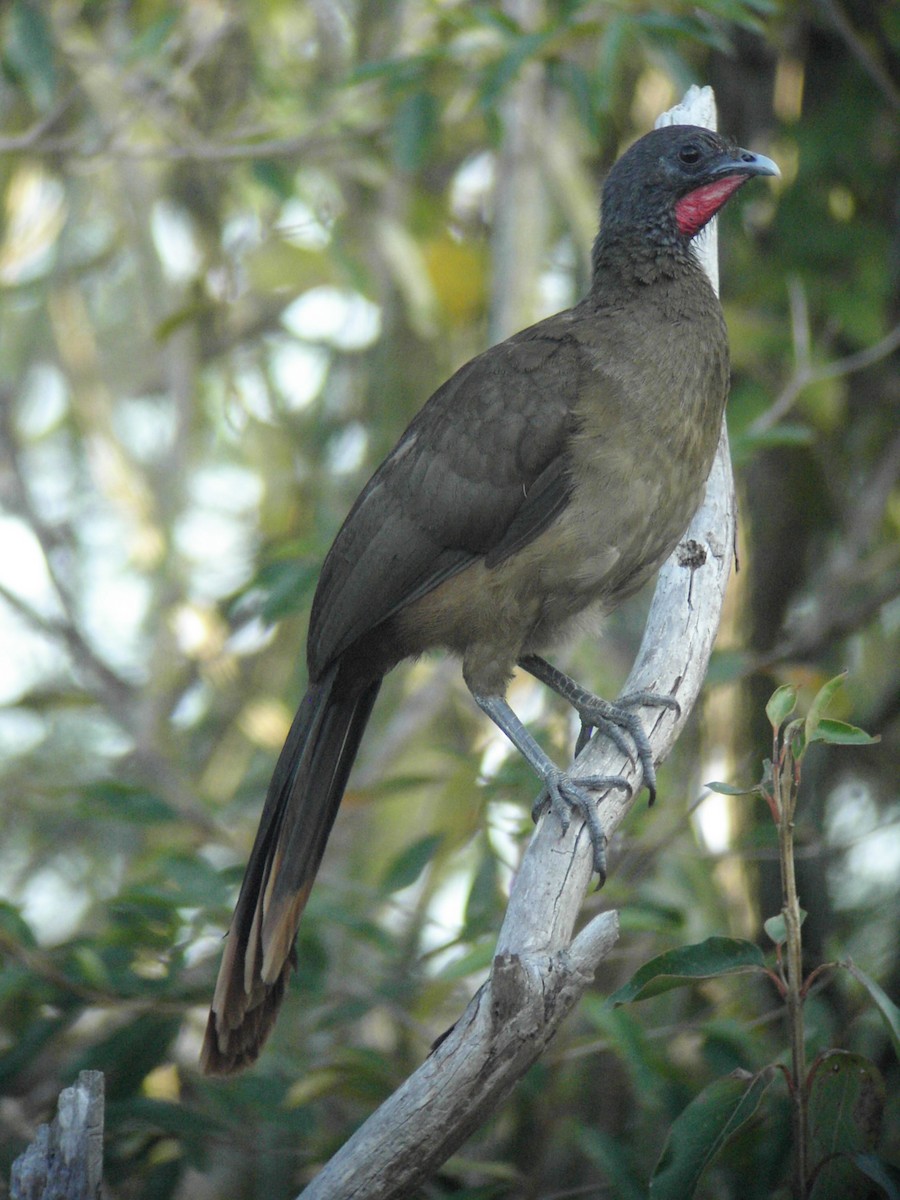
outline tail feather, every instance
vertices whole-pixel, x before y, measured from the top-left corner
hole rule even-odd
[[[321,681],[311,685],[297,713],[275,769],[226,942],[201,1055],[201,1068],[208,1073],[230,1073],[255,1061],[274,1022],[292,970],[296,967],[295,939],[299,922],[322,858],[358,747],[380,687],[380,678],[352,695],[344,695],[336,685],[336,666]]]

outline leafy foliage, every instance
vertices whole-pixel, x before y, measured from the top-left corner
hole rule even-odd
[[[773,758],[765,778],[756,789],[767,802],[778,830],[784,896],[780,914],[763,923],[776,948],[775,969],[767,967],[757,946],[731,939],[711,938],[699,946],[684,946],[648,962],[609,999],[615,1003],[632,1002],[696,980],[756,969],[767,974],[786,1003],[786,1017],[791,1028],[792,1068],[783,1067],[792,1115],[794,1165],[792,1194],[797,1197],[867,1195],[869,1180],[888,1180],[892,1167],[873,1154],[879,1143],[886,1099],[884,1082],[876,1065],[866,1057],[838,1049],[822,1049],[807,1073],[805,1059],[804,1002],[816,977],[835,963],[817,967],[805,980],[800,979],[801,930],[806,914],[798,906],[793,857],[793,831],[803,757],[813,740],[829,741],[830,725],[823,715],[845,681],[843,674],[827,682],[814,697],[805,720],[787,721],[797,706],[796,688],[781,685],[770,698],[765,710],[773,730]],[[709,1085],[675,1120],[650,1182],[650,1196],[693,1197],[706,1170],[766,1104],[766,1095],[778,1072],[773,1064],[752,1075],[740,1070]],[[900,1011],[877,986],[867,988],[892,1038],[900,1021]],[[860,1167],[859,1156],[876,1165],[875,1174]],[[842,729],[836,730],[835,744],[848,744]],[[730,789],[726,794],[746,794],[745,790]],[[861,983],[866,978],[849,966]]]

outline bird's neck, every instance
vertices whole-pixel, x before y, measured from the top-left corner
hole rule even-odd
[[[633,245],[618,239],[611,247],[602,247],[595,260],[591,287],[583,302],[586,313],[603,313],[606,320],[613,319],[629,324],[636,321],[642,329],[676,328],[685,333],[691,331],[703,341],[727,344],[720,302],[712,285],[698,258],[686,240],[678,247],[650,247],[643,241]]]
[[[702,272],[690,242],[671,229],[637,230],[617,230],[604,232],[602,228],[593,246],[592,261],[593,274],[592,289],[656,283],[668,280],[676,281],[682,279],[688,282]]]

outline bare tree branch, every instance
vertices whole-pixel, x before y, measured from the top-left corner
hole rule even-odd
[[[804,605],[803,616],[791,616],[785,636],[771,651],[748,663],[748,671],[764,669],[775,663],[815,654],[828,644],[864,626],[900,593],[900,555],[895,545],[872,545],[900,475],[900,432],[888,442],[870,476],[858,486],[855,502],[842,517],[839,537],[815,577],[809,591],[812,604]]]
[[[815,616],[804,623],[770,652],[748,661],[745,674],[766,669],[778,663],[811,657],[830,644],[862,628],[885,606],[891,603],[900,596],[900,572],[895,570],[856,602],[846,599],[834,604],[819,603]]]
[[[798,397],[806,387],[865,369],[887,357],[900,347],[900,325],[896,326],[876,343],[859,351],[816,367],[810,359],[810,343],[805,296],[796,285],[791,288],[791,307],[795,352],[797,363],[795,372],[772,405],[751,424],[748,431],[751,436],[758,436],[773,428],[792,408]]]
[[[51,1125],[40,1125],[34,1141],[13,1164],[11,1180],[11,1200],[23,1200],[27,1197],[56,1195],[92,1200],[100,1197],[103,1171],[104,1078],[101,1071],[86,1070],[80,1072],[76,1083],[61,1092],[58,1103],[58,1114]]]
[[[546,1047],[617,939],[617,914],[599,913],[573,941],[572,933],[592,872],[592,850],[586,829],[574,818],[564,836],[554,816],[542,819],[515,878],[490,977],[452,1029],[405,1084],[369,1118],[304,1191],[304,1200],[381,1200],[405,1196],[440,1165],[491,1112]],[[705,499],[683,540],[661,571],[638,658],[624,691],[648,690],[676,694],[681,712],[643,710],[656,761],[666,757],[699,695],[718,625],[732,557],[735,513],[731,468],[724,428]],[[639,767],[602,739],[589,745],[580,757],[581,774],[623,773],[633,783],[635,796],[642,780]],[[660,123],[694,123],[715,126],[712,90],[692,88],[682,105],[666,114]],[[611,834],[635,802],[616,791],[602,797],[597,808],[605,830]],[[715,278],[715,236],[712,232],[700,249],[706,269]]]
[[[839,4],[834,0],[819,0],[823,8],[851,51],[891,105],[896,109],[900,109],[900,93],[887,68],[875,57],[866,41],[860,36]]]
[[[545,75],[542,63],[535,59],[524,64],[502,103],[504,135],[497,157],[494,207],[503,218],[494,222],[491,241],[492,282],[489,309],[490,316],[489,337],[492,342],[502,340],[534,319],[540,262],[546,240],[545,225],[546,202],[537,146],[549,135],[545,123]],[[539,0],[504,0],[503,9],[523,30],[534,31],[543,19],[543,7]]]
[[[54,552],[60,544],[60,535],[43,520],[32,502],[19,455],[19,450],[13,426],[11,396],[6,393],[0,397],[0,445],[4,450],[3,459],[8,468],[7,483],[12,503],[6,506],[21,517],[33,534],[40,548],[47,574],[61,611],[60,618],[45,617],[10,589],[3,587],[0,596],[5,602],[38,631],[57,639],[65,645],[75,665],[84,670],[94,689],[96,695],[110,712],[126,709],[133,701],[134,690],[127,680],[102,659],[84,633],[77,616],[75,599],[62,572],[58,569]]]
[[[249,161],[275,159],[328,160],[329,151],[337,162],[346,158],[348,141],[346,131],[341,130],[331,133],[315,133],[283,138],[264,136],[232,142],[214,142],[197,139],[187,144],[130,142],[111,133],[100,136],[91,144],[86,144],[83,136],[61,137],[43,137],[43,122],[22,134],[0,138],[0,153],[52,154],[81,159],[220,162]],[[355,132],[361,146],[373,131],[361,127]]]

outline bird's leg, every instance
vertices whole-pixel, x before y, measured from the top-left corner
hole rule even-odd
[[[485,696],[473,692],[473,697],[481,708],[516,747],[542,781],[552,810],[557,816],[564,832],[569,828],[571,810],[576,810],[583,818],[588,828],[593,850],[593,865],[602,885],[606,877],[606,838],[597,813],[595,801],[586,789],[602,789],[615,787],[631,793],[631,785],[621,776],[590,776],[574,779],[550,760],[502,696]],[[545,801],[543,792],[536,801],[532,815],[536,820]]]
[[[567,675],[536,655],[526,655],[519,659],[519,665],[562,697],[574,708],[581,721],[581,728],[576,744],[575,753],[576,757],[588,742],[594,729],[598,729],[614,743],[630,760],[633,756],[623,731],[629,735],[635,747],[642,770],[644,783],[648,790],[651,806],[656,799],[656,776],[651,747],[646,733],[638,717],[631,709],[643,705],[670,709],[679,714],[681,708],[673,697],[650,692],[634,692],[621,697],[616,703],[609,702],[583,688]]]

